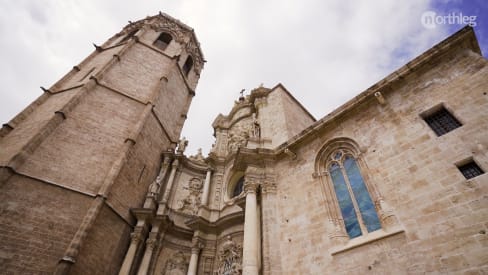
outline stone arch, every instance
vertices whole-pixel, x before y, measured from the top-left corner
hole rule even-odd
[[[327,141],[322,145],[315,159],[315,175],[321,175],[326,173],[326,163],[328,158],[332,153],[334,151],[338,149],[344,149],[352,153],[355,158],[359,157],[361,153],[365,151],[363,147],[362,151],[360,147],[353,139],[346,137],[338,137]]]
[[[245,173],[242,171],[234,171],[232,175],[227,182],[226,194],[225,198],[227,199],[225,200],[231,200],[237,197],[239,195],[235,196],[233,194],[235,189],[237,185],[238,183],[239,185],[240,180],[244,178]]]
[[[314,166],[314,176],[320,183],[324,196],[326,208],[329,218],[329,236],[335,244],[343,243],[349,240],[341,210],[332,178],[329,172],[329,165],[334,162],[338,162],[334,159],[334,155],[338,152],[350,156],[355,160],[367,190],[370,196],[380,220],[382,228],[387,228],[396,224],[396,219],[389,207],[384,201],[376,185],[370,176],[369,170],[364,160],[363,154],[367,151],[351,138],[345,137],[338,137],[326,141],[321,147],[316,156]]]

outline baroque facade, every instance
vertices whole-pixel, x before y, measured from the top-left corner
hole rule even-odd
[[[281,83],[272,88],[259,87],[237,100],[229,114],[218,116],[213,123],[215,142],[208,156],[185,156],[188,141],[179,137],[205,61],[193,29],[174,18],[162,13],[130,24],[102,45],[18,115],[2,127],[0,143],[0,266],[3,274],[55,273],[60,274],[348,274],[416,274],[433,273],[488,274],[488,177],[485,172],[488,168],[488,63],[482,56],[472,28],[464,28],[416,58],[326,116],[316,121]]]

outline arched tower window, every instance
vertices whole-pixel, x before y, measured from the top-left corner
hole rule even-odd
[[[343,149],[339,149],[331,153],[327,168],[331,179],[347,233],[351,239],[377,230],[381,228],[381,224],[372,199],[367,188],[356,160],[351,153]]]
[[[162,50],[165,50],[172,40],[173,39],[171,35],[168,33],[165,32],[161,33],[154,43],[155,46]]]
[[[189,55],[186,60],[183,66],[183,71],[186,77],[189,73],[192,68],[193,64],[193,60],[191,56]]]
[[[237,182],[234,187],[232,193],[232,197],[235,197],[241,194],[243,190],[244,182],[244,176],[242,176]]]

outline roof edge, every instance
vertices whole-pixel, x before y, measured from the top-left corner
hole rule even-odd
[[[376,83],[320,119],[287,141],[276,147],[277,153],[281,153],[285,149],[298,143],[312,133],[316,132],[335,119],[344,113],[356,107],[377,91],[383,90],[397,81],[401,80],[434,58],[436,58],[452,49],[456,47],[463,46],[481,55],[481,51],[473,29],[471,26],[466,26],[461,29],[424,52]]]
[[[280,82],[272,88],[271,87],[270,92],[272,92],[278,88],[281,87],[300,108],[315,122],[318,120],[303,106],[281,82]]]

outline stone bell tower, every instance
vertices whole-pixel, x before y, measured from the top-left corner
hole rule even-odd
[[[5,273],[110,274],[118,272],[130,241],[129,235],[136,222],[129,209],[142,206],[149,184],[158,174],[164,152],[174,151],[202,69],[205,61],[195,34],[191,28],[170,16],[161,14],[135,22],[131,22],[120,32],[101,45],[95,45],[95,51],[48,89],[43,88],[44,93],[0,130],[0,224],[0,264]]]

